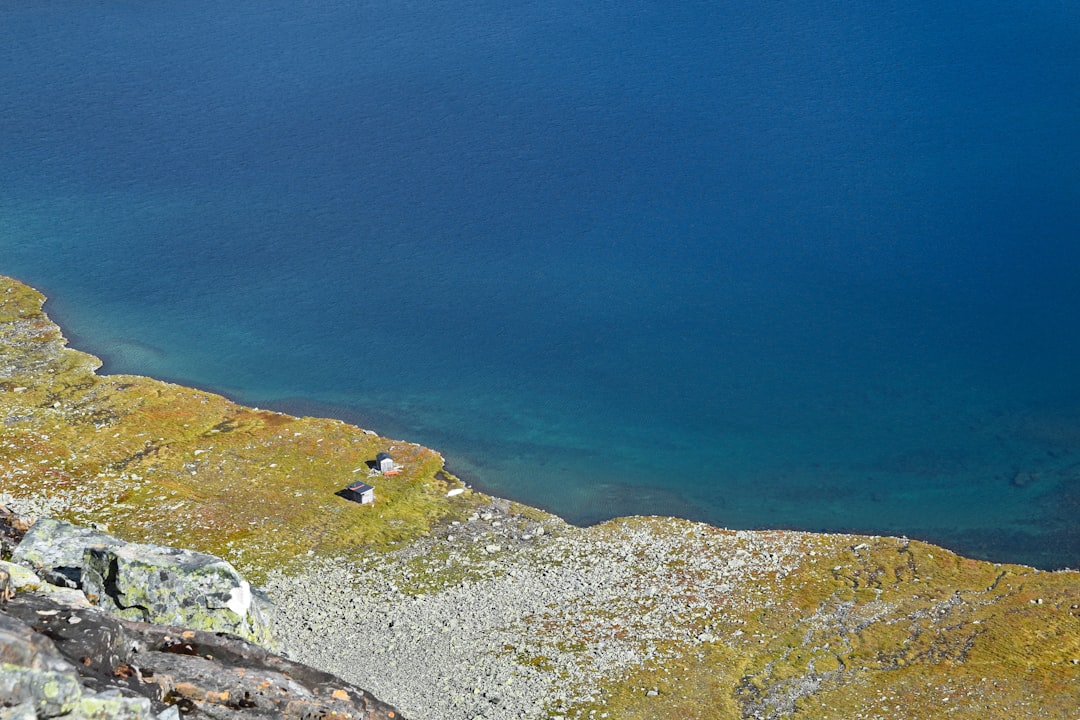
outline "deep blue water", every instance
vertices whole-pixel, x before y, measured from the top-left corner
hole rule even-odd
[[[1080,123],[1080,4],[1055,0],[1026,2],[609,2],[270,0],[16,3],[0,0],[0,269],[48,292],[49,310],[81,348],[105,357],[107,371],[144,373],[217,389],[250,404],[338,416],[442,450],[452,468],[485,490],[541,506],[583,524],[622,514],[673,514],[731,527],[867,531],[925,538],[973,556],[1049,567],[1080,566]]]

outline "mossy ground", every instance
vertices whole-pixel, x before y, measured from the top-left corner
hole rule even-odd
[[[225,557],[254,581],[313,555],[334,558],[375,549],[400,547],[456,520],[461,521],[492,499],[470,491],[449,499],[446,491],[462,483],[445,472],[440,455],[412,443],[391,440],[334,420],[295,417],[237,405],[218,395],[140,377],[96,375],[98,360],[67,348],[60,331],[40,310],[44,297],[24,285],[0,276],[0,492],[27,502],[44,502],[62,518],[101,527],[126,540],[180,546]],[[1075,718],[1080,697],[1080,580],[1075,572],[1050,573],[965,559],[930,545],[898,539],[779,533],[758,535],[762,543],[798,543],[798,572],[756,575],[729,596],[707,597],[686,628],[672,628],[671,639],[658,645],[657,662],[634,665],[604,683],[595,702],[558,709],[569,716],[629,719],[776,717],[841,718]],[[473,578],[475,563],[411,558],[414,589],[423,593]],[[617,548],[620,534],[644,529],[672,539],[688,532],[679,521],[637,518],[618,521],[585,531]],[[374,507],[359,506],[334,494],[358,478],[377,487]],[[685,560],[700,549],[675,543],[662,569],[672,577],[692,572]],[[369,476],[369,464],[380,451],[390,451],[405,469],[398,477]],[[703,627],[709,627],[714,640],[687,643]],[[538,654],[520,660],[540,667],[549,660]],[[649,562],[645,554],[626,562]]]

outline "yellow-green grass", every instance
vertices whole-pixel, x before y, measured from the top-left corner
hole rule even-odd
[[[311,552],[335,557],[357,550],[386,547],[427,534],[434,525],[465,516],[490,499],[470,491],[449,499],[446,491],[463,484],[444,470],[440,454],[412,443],[391,440],[335,420],[292,416],[240,406],[215,394],[137,376],[98,376],[96,358],[67,348],[59,329],[42,313],[43,295],[11,279],[0,278],[0,384],[0,491],[19,497],[49,497],[67,519],[85,524],[94,523],[127,540],[176,545],[224,556],[257,581],[270,569],[285,566]],[[376,505],[364,507],[334,494],[357,479],[376,487]],[[390,451],[404,470],[392,478],[369,472],[369,464],[381,451]]]

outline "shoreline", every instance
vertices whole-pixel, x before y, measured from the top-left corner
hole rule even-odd
[[[58,502],[53,511],[81,525],[98,524],[118,537],[196,550],[225,558],[276,601],[278,638],[296,659],[376,693],[415,720],[653,719],[660,716],[737,720],[749,717],[873,717],[886,695],[913,720],[937,720],[943,694],[978,708],[978,720],[1014,720],[1034,706],[1065,720],[1080,700],[1080,638],[1072,632],[1080,615],[1080,574],[971,560],[925,542],[877,535],[731,530],[669,517],[624,517],[581,529],[533,508],[475,492],[447,493],[457,486],[437,452],[332,419],[293,416],[241,406],[220,395],[135,375],[96,375],[97,359],[68,347],[59,327],[39,310],[41,293],[0,278],[0,365],[9,375],[0,382],[0,492]],[[376,480],[381,499],[371,508],[340,499],[334,492],[388,444],[397,448],[405,474]]]
[[[958,542],[955,535],[910,526],[902,528],[882,528],[867,524],[824,527],[818,523],[803,525],[788,523],[740,525],[709,518],[707,513],[643,512],[638,514],[661,514],[697,522],[704,522],[719,528],[754,530],[784,529],[805,532],[860,534],[881,534],[914,537],[952,549],[965,555],[993,562],[1019,562],[1045,570],[1068,569],[1080,563],[1080,558],[1063,562],[1040,562],[1029,559],[1047,545],[1046,538],[1026,535],[1017,529],[1007,528],[1001,533],[1011,533],[1014,539],[1008,545],[1017,549],[1022,558],[1004,559],[992,550],[982,551],[985,531],[973,530],[971,542]],[[284,397],[260,400],[258,407],[300,417],[327,418],[378,431],[385,425],[399,428],[390,435],[397,437],[407,437],[406,424],[387,414],[382,422],[378,414],[372,415],[343,404],[301,397]],[[552,514],[558,514],[557,509],[534,501],[515,498],[513,493],[488,485],[479,476],[456,473],[452,462],[448,471],[479,492],[495,495],[526,504]],[[181,377],[154,375],[156,379],[220,396],[242,405],[254,405],[241,392],[231,388],[200,384]],[[625,513],[607,512],[588,522],[576,522],[570,519],[563,520],[579,527],[587,527],[621,517]],[[106,377],[115,373],[115,360],[108,360],[108,353],[94,353],[102,364],[98,373]],[[78,334],[69,337],[69,345],[91,348],[94,344]],[[1058,531],[1062,543],[1072,545],[1076,540],[1067,528]],[[636,486],[626,485],[625,490],[632,493]],[[46,295],[46,309],[49,301]]]

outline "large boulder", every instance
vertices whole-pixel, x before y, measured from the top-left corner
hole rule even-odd
[[[227,561],[207,554],[156,545],[128,543],[98,531],[47,518],[38,520],[27,532],[13,554],[12,561],[31,568],[46,582],[81,589],[92,601],[122,618],[149,623],[180,626],[198,630],[230,633],[271,648],[275,644],[270,632],[271,603],[251,587]]]

